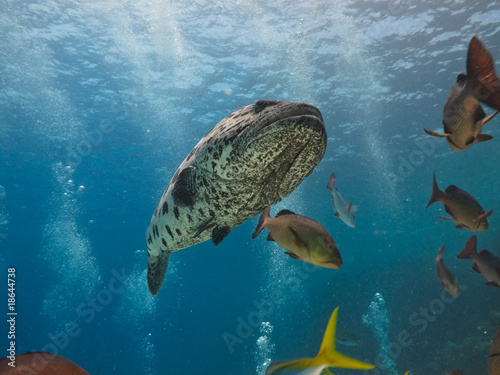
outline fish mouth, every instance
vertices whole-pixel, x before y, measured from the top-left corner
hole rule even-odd
[[[341,268],[342,264],[343,263],[337,264],[339,263],[329,262],[325,262],[322,266],[326,268],[335,269],[337,269]]]
[[[451,140],[450,137],[446,137],[446,141],[447,141],[450,147],[454,151],[462,151],[466,149],[460,147]]]
[[[299,124],[303,119],[304,116],[311,116],[319,120],[323,125],[324,121],[322,115],[318,108],[308,103],[295,103],[279,101],[273,101],[259,100],[254,106],[254,113],[259,115],[260,124],[255,128],[258,133],[269,131],[269,129],[280,124],[282,120],[292,121]]]

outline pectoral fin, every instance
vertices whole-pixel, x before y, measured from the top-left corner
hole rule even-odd
[[[454,228],[459,229],[467,229],[468,231],[469,227],[464,224],[459,224]]]
[[[440,137],[448,137],[451,135],[447,133],[443,134],[437,133],[433,131],[431,131],[424,129],[424,132],[431,136]]]
[[[497,111],[492,114],[486,117],[482,120],[482,125],[486,124],[488,122],[496,116],[500,111]]]
[[[473,220],[477,222],[487,218],[488,217],[493,213],[493,209],[491,210],[490,211],[476,217],[476,218]]]
[[[484,284],[491,287],[500,287],[500,285],[496,284],[498,283],[493,282],[489,282]]]
[[[479,135],[475,137],[474,142],[475,143],[484,142],[492,139],[494,138],[490,135],[484,134],[479,134]]]
[[[348,208],[347,209],[347,213],[351,213],[350,212],[352,208],[352,202],[350,202]]]
[[[265,375],[278,374],[291,374],[289,375],[295,374],[299,371],[307,369],[312,359],[307,358],[305,359],[301,359],[283,362],[275,362],[270,364],[266,371]]]
[[[298,234],[292,227],[288,226],[288,228],[291,232],[293,241],[298,248],[306,248],[306,244]]]
[[[436,216],[437,218],[445,220],[453,221],[453,219],[448,217],[438,216]]]
[[[286,254],[292,258],[297,260],[301,260],[301,258],[295,254],[290,252],[285,252],[285,254]]]
[[[220,227],[215,227],[212,232],[212,238],[213,242],[216,246],[230,233],[232,228],[231,228],[227,226],[224,226]]]

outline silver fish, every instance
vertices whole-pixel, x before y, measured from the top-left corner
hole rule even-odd
[[[440,250],[440,251],[436,259],[436,267],[439,280],[443,286],[452,296],[457,297],[459,296],[458,287],[458,283],[455,278],[451,271],[446,267],[442,258],[445,250],[445,245]]]
[[[355,227],[355,217],[352,211],[352,201],[348,205],[335,186],[335,173],[332,173],[329,181],[327,185],[327,189],[331,190],[332,197],[332,201],[335,212],[334,216],[341,219],[345,224],[351,227]]]

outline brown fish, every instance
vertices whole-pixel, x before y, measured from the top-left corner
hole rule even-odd
[[[455,278],[451,272],[446,266],[442,258],[445,250],[445,246],[443,246],[440,251],[436,259],[436,267],[438,275],[439,280],[443,286],[452,296],[457,297],[459,293],[458,290],[458,283]]]
[[[444,135],[424,129],[428,135],[439,137],[445,137],[451,148],[455,151],[465,150],[475,143],[482,142],[492,139],[491,135],[481,134],[482,126],[496,116],[500,110],[500,81],[495,71],[495,63],[490,53],[484,46],[477,36],[473,36],[469,44],[466,67],[467,75],[459,73],[456,83],[452,88],[444,105],[443,115]],[[480,103],[482,102],[496,110],[496,112],[487,117],[485,112]]]
[[[276,218],[269,217],[270,207],[266,207],[261,216],[257,227],[252,236],[252,239],[256,238],[264,227],[270,230],[267,240],[276,242],[288,251],[285,253],[294,259],[301,260],[313,264],[324,267],[337,269],[341,267],[343,263],[340,253],[336,244],[332,237],[324,227],[315,221],[306,217],[296,214],[288,210],[283,210],[277,214]]]
[[[462,259],[470,259],[474,261],[472,269],[482,275],[489,282],[485,285],[496,287],[500,287],[500,257],[494,255],[487,250],[483,250],[477,254],[477,239],[475,234],[467,242],[465,248],[461,253],[457,255],[457,258]]]
[[[488,361],[488,375],[500,375],[500,328],[499,328],[496,333],[492,346],[490,350],[490,353]]]
[[[443,204],[446,212],[450,214],[451,218],[436,216],[439,218],[453,221],[457,224],[456,228],[461,229],[467,229],[473,231],[484,231],[488,229],[488,223],[487,218],[494,212],[491,209],[487,214],[475,198],[467,192],[453,185],[449,185],[444,192],[440,190],[437,184],[435,174],[434,172],[432,194],[426,208],[435,202],[439,201]]]
[[[33,375],[89,375],[86,371],[70,360],[54,354],[46,352],[30,352],[12,357],[0,358],[0,374],[5,375],[24,375],[28,374]],[[12,363],[16,366],[14,367],[8,363]],[[13,357],[15,361],[12,361]]]

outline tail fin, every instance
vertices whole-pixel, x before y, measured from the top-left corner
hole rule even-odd
[[[438,201],[443,198],[444,194],[439,188],[436,181],[435,173],[434,172],[433,179],[433,185],[431,197],[426,207],[426,208],[430,206],[432,204]]]
[[[332,190],[334,188],[335,182],[335,173],[332,173],[330,177],[329,181],[326,187],[327,189]]]
[[[491,55],[476,35],[470,40],[467,58],[467,75],[473,84],[475,96],[482,102],[496,110],[500,110],[500,80],[495,71],[495,64]]]
[[[325,365],[328,367],[333,367],[355,369],[373,369],[375,366],[346,356],[336,351],[335,344],[336,325],[338,312],[338,306],[332,314],[326,329],[319,353],[313,360],[317,366]]]
[[[169,255],[172,253],[168,251],[161,251],[157,257],[149,256],[148,261],[148,265],[147,278],[149,289],[152,295],[157,295],[162,285],[168,265]]]
[[[264,210],[260,217],[258,224],[253,234],[252,235],[252,239],[255,239],[264,227],[265,220],[270,217],[269,216],[270,210],[270,206],[265,209]]]
[[[477,240],[476,235],[473,235],[467,242],[465,247],[463,251],[459,254],[458,253],[457,258],[462,259],[472,259],[472,255],[477,252]]]
[[[441,248],[439,253],[436,259],[436,262],[439,262],[441,260],[445,250],[445,246],[441,246],[443,247]]]

